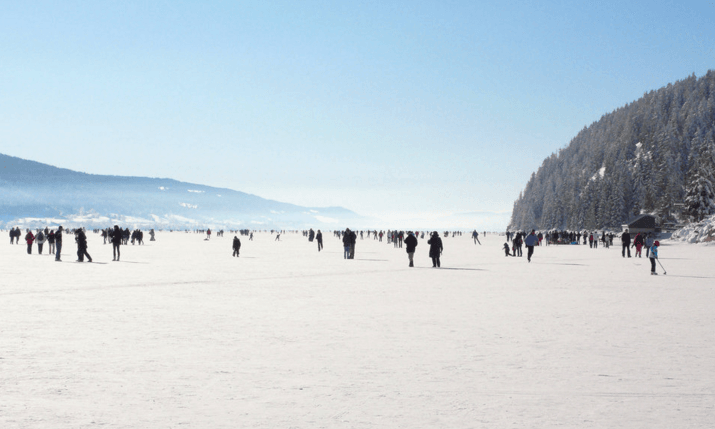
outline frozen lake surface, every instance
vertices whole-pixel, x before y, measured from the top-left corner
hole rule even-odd
[[[441,269],[432,269],[425,238],[418,244],[415,268],[409,268],[405,251],[370,239],[358,240],[355,260],[343,260],[341,243],[326,231],[324,252],[299,234],[285,234],[278,243],[270,233],[256,234],[253,242],[242,236],[241,258],[231,258],[232,235],[204,241],[204,235],[162,232],[144,246],[122,246],[122,262],[112,262],[112,249],[96,234],[88,232],[89,252],[96,263],[75,263],[75,245],[67,234],[61,264],[47,255],[27,254],[25,245],[0,244],[0,428],[535,428],[713,428],[715,419],[715,247],[663,241],[659,255],[668,275],[650,276],[647,258],[621,258],[619,247],[591,249],[586,246],[553,246],[537,248],[531,265],[523,258],[503,257],[504,236],[480,236],[482,246],[474,245],[469,235],[445,239]]]

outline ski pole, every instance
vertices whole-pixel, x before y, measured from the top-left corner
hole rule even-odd
[[[660,265],[664,272],[664,275],[667,275],[667,273],[665,269],[660,262],[659,259],[655,259],[657,260],[659,265]]]

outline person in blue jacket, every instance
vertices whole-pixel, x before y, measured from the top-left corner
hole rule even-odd
[[[656,261],[655,261],[658,257],[658,253],[659,241],[656,240],[651,247],[649,256],[651,264],[651,275],[657,275],[656,270]]]
[[[539,241],[534,229],[532,229],[531,233],[527,236],[524,242],[528,250],[527,257],[529,263],[530,261],[534,251],[534,246],[538,245]]]

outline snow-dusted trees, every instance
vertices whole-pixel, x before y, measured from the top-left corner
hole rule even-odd
[[[690,179],[686,189],[685,204],[685,209],[688,215],[695,221],[699,221],[708,216],[715,213],[715,198],[713,185],[715,170],[715,142],[713,142],[713,132],[711,131],[705,140],[698,139],[693,148],[693,158],[691,170],[689,175]]]
[[[536,227],[543,229],[598,229],[606,227],[617,227],[634,215],[645,212],[655,214],[662,220],[674,220],[684,213],[693,219],[715,211],[712,202],[715,145],[715,71],[710,71],[700,79],[693,75],[683,80],[646,94],[640,99],[604,116],[600,120],[585,128],[563,149],[547,158],[537,172],[532,175],[523,192],[514,204],[510,228],[525,229]],[[683,202],[687,212],[683,213]]]

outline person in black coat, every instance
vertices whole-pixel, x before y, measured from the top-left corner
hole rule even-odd
[[[630,250],[631,240],[630,234],[628,229],[626,229],[622,235],[621,237],[622,243],[622,255],[625,259],[626,255],[626,250],[628,254],[628,258],[632,257],[631,256]]]
[[[88,262],[92,262],[92,258],[87,252],[87,238],[84,232],[80,227],[75,232],[75,237],[77,245],[77,254],[78,258],[77,262],[84,262],[84,256],[88,257],[87,258]]]
[[[113,230],[111,233],[111,240],[113,248],[113,261],[119,261],[120,257],[120,245],[122,245],[123,239],[123,235],[124,231],[119,228],[118,225],[115,225]]]
[[[235,257],[239,257],[239,253],[241,245],[240,238],[239,240],[237,236],[234,236],[233,243],[233,247],[232,245],[233,251],[233,256]]]
[[[318,246],[318,251],[321,251],[323,248],[323,241],[322,232],[319,230],[318,229],[316,236],[316,238]]]
[[[413,260],[414,255],[418,241],[414,234],[412,232],[408,232],[407,238],[405,238],[404,243],[406,247],[406,251],[408,255],[409,263],[409,267],[414,267]]]
[[[355,248],[357,236],[355,232],[350,230],[349,235],[349,242],[350,246],[349,253],[349,259],[354,259],[355,253]]]
[[[433,231],[431,238],[427,241],[430,246],[429,255],[432,259],[433,267],[440,267],[440,258],[443,248],[442,241],[437,231]]]

